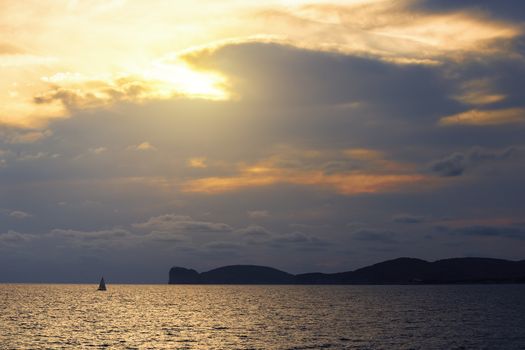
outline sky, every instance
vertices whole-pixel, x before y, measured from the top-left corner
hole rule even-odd
[[[183,266],[201,271],[232,264],[269,265],[292,273],[348,271],[380,261],[405,256],[434,260],[453,257],[478,256],[518,260],[525,259],[525,4],[520,0],[409,0],[283,1],[76,0],[28,1],[0,0],[0,282],[97,282],[102,274],[111,283],[166,283],[171,266]]]

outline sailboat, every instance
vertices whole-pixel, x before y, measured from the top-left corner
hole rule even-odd
[[[98,291],[105,291],[107,290],[104,278],[102,277],[99,284]]]

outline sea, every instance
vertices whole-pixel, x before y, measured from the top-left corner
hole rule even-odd
[[[106,292],[97,291],[97,285],[35,284],[0,284],[0,349],[298,349],[525,349],[525,285],[426,285],[404,286],[393,285],[353,286],[181,285],[109,285]]]

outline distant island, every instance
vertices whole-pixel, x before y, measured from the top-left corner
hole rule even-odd
[[[440,260],[433,262],[412,258],[400,258],[386,261],[352,271],[336,273],[307,273],[294,275],[271,267],[248,265],[235,265],[222,267],[201,273],[194,270],[181,267],[174,267],[169,270],[169,284],[276,284],[325,285],[332,284],[337,285],[360,284],[458,284],[491,283],[525,283],[525,260],[515,261],[487,258],[456,258]]]

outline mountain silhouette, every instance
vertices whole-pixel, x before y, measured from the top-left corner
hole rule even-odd
[[[296,280],[294,275],[270,267],[250,265],[234,265],[217,268],[200,274],[193,270],[178,267],[174,267],[170,270],[169,279],[169,284],[295,284]]]
[[[433,262],[412,258],[399,258],[382,262],[352,271],[337,273],[307,273],[295,275],[270,267],[251,265],[235,265],[222,267],[201,273],[194,270],[180,267],[171,268],[169,274],[169,284],[176,284],[442,284],[465,283],[525,283],[525,260],[519,261],[513,261],[489,258],[456,258],[440,260]]]

